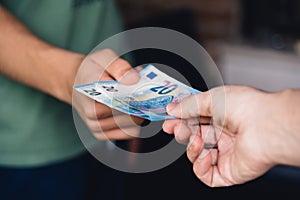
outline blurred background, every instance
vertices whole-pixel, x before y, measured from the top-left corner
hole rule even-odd
[[[248,85],[268,91],[275,91],[287,88],[300,88],[300,0],[294,0],[170,0],[117,0],[125,25],[126,29],[148,26],[164,27],[176,30],[188,35],[199,42],[209,53],[217,65],[222,75],[225,84],[241,84]],[[285,192],[300,193],[300,170],[290,167],[278,166],[263,176],[244,185],[227,188],[218,188],[212,189],[205,186],[194,176],[191,165],[184,155],[171,165],[161,170],[145,174],[130,174],[127,182],[128,199],[156,198],[165,194],[170,198],[178,199],[180,196],[188,198],[197,197],[201,198],[202,194],[209,194],[211,198],[221,194],[225,196],[249,193],[255,196],[255,191],[276,193]],[[152,62],[162,63],[172,66],[180,71],[182,67],[188,65],[184,61],[169,53],[152,50],[134,52],[137,64]],[[161,132],[154,137],[140,141],[142,151],[150,151],[169,141],[171,137]],[[195,80],[191,76],[189,80],[202,91],[207,89],[203,81]]]

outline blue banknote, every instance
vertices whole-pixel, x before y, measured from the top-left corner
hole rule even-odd
[[[188,96],[199,93],[201,92],[180,82],[159,70],[154,65],[150,64],[139,72],[140,76],[139,82],[131,86],[120,84],[116,81],[100,81],[89,84],[76,86],[74,88],[93,99],[115,109],[130,115],[141,117],[153,121],[157,121],[175,118],[167,114],[166,107],[169,103],[174,102],[178,103]],[[100,95],[90,95],[87,91],[102,93]]]

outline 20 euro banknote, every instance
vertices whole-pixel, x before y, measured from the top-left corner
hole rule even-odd
[[[139,82],[133,85],[126,85],[120,84],[116,81],[100,81],[89,84],[76,86],[74,88],[93,99],[106,105],[112,108],[128,114],[141,117],[152,121],[156,121],[173,118],[175,117],[167,114],[166,107],[170,102],[178,102],[190,95],[199,93],[201,92],[178,81],[159,70],[154,65],[150,64],[139,72],[140,76]]]

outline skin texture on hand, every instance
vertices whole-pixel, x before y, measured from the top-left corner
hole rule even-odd
[[[109,139],[112,140],[129,139],[135,137],[139,134],[140,128],[139,124],[143,123],[143,119],[136,117],[127,115],[118,111],[112,109],[81,94],[77,91],[73,90],[73,105],[76,109],[81,117],[92,131],[97,139],[101,140],[105,140]],[[110,49],[104,49],[87,56],[82,63],[78,71],[76,80],[75,81],[75,85],[85,84],[101,80],[117,80],[123,84],[134,84],[139,80],[139,76],[136,70],[132,68],[130,64],[125,60],[120,58]]]
[[[300,166],[300,159],[295,157],[295,152],[299,151],[300,142],[299,129],[300,113],[290,112],[295,107],[299,107],[299,103],[300,95],[299,91],[289,92],[268,93],[244,86],[226,86],[212,89],[206,92],[189,97],[178,104],[171,104],[167,106],[168,114],[177,116],[180,119],[166,120],[163,125],[164,131],[170,134],[174,134],[178,142],[183,143],[188,142],[187,151],[187,155],[189,159],[193,164],[193,169],[195,174],[202,182],[211,187],[219,187],[245,183],[262,175],[272,167],[278,164],[284,164]],[[292,118],[289,122],[286,118]],[[217,148],[206,148],[214,146]]]

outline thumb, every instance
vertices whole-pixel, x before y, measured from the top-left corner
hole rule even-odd
[[[198,94],[192,95],[184,99],[182,102],[178,103],[172,103],[167,106],[167,113],[170,115],[175,116],[179,118],[189,118],[201,116],[206,116],[210,117],[211,115],[211,97],[209,92],[203,92]]]

